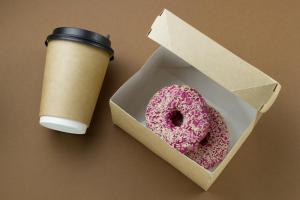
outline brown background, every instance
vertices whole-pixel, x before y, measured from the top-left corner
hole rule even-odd
[[[0,170],[0,199],[52,199],[88,199],[203,199],[300,199],[300,104],[299,64],[300,44],[300,4],[295,1],[270,0],[232,1],[199,0],[189,1],[160,0],[156,1],[74,1],[18,1],[1,0],[0,5]],[[108,102],[113,93],[131,76],[135,73],[158,45],[145,36],[154,19],[163,8],[167,8],[212,38],[268,74],[281,83],[283,87],[279,97],[269,112],[265,114],[243,146],[208,192],[204,191],[187,178],[118,128],[112,125]],[[63,134],[46,129],[38,125],[38,117],[41,86],[46,49],[43,43],[47,35],[57,26],[73,26],[87,28],[104,34],[110,33],[117,58],[110,65],[88,135],[82,136]]]

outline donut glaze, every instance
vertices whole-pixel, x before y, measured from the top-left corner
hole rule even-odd
[[[184,85],[182,86],[176,85],[172,85],[160,89],[151,99],[146,109],[146,115],[145,113],[147,127],[159,136],[170,145],[183,153],[193,150],[196,150],[201,140],[207,135],[209,127],[209,120],[208,107],[204,99],[196,90]]]
[[[197,150],[192,151],[185,154],[200,165],[207,169],[213,168],[217,164],[221,162],[225,157],[227,153],[229,145],[229,135],[227,127],[222,117],[219,112],[214,109],[213,107],[209,107],[210,123],[210,127],[207,135],[200,143]]]

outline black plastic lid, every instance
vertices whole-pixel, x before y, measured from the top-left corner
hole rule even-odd
[[[108,52],[110,56],[110,60],[113,60],[114,56],[114,52],[112,48],[111,47],[111,42],[108,35],[107,37],[106,37],[97,33],[83,29],[79,28],[65,27],[61,27],[54,29],[53,33],[47,37],[45,43],[47,47],[49,41],[54,40],[67,40],[79,42],[95,46],[96,47],[100,48]]]

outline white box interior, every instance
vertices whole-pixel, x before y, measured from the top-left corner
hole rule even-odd
[[[159,47],[148,59],[141,69],[124,84],[122,86],[112,97],[112,101],[119,105],[120,107],[137,120],[145,125],[145,112],[147,104],[151,98],[159,89],[172,84],[187,85],[198,90],[208,103],[219,111],[223,117],[228,127],[230,136],[230,142],[229,151],[234,146],[239,138],[245,130],[256,118],[257,110],[230,92],[177,56],[163,47]],[[227,72],[231,74],[235,72]]]

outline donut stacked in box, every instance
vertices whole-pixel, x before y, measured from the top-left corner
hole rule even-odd
[[[196,162],[208,170],[214,167],[223,160],[228,151],[229,143],[229,135],[227,127],[220,113],[212,107],[207,104],[205,100],[198,91],[185,85],[171,85],[163,88],[156,92],[149,102],[145,113],[147,127],[149,128],[162,139],[170,145]]]

